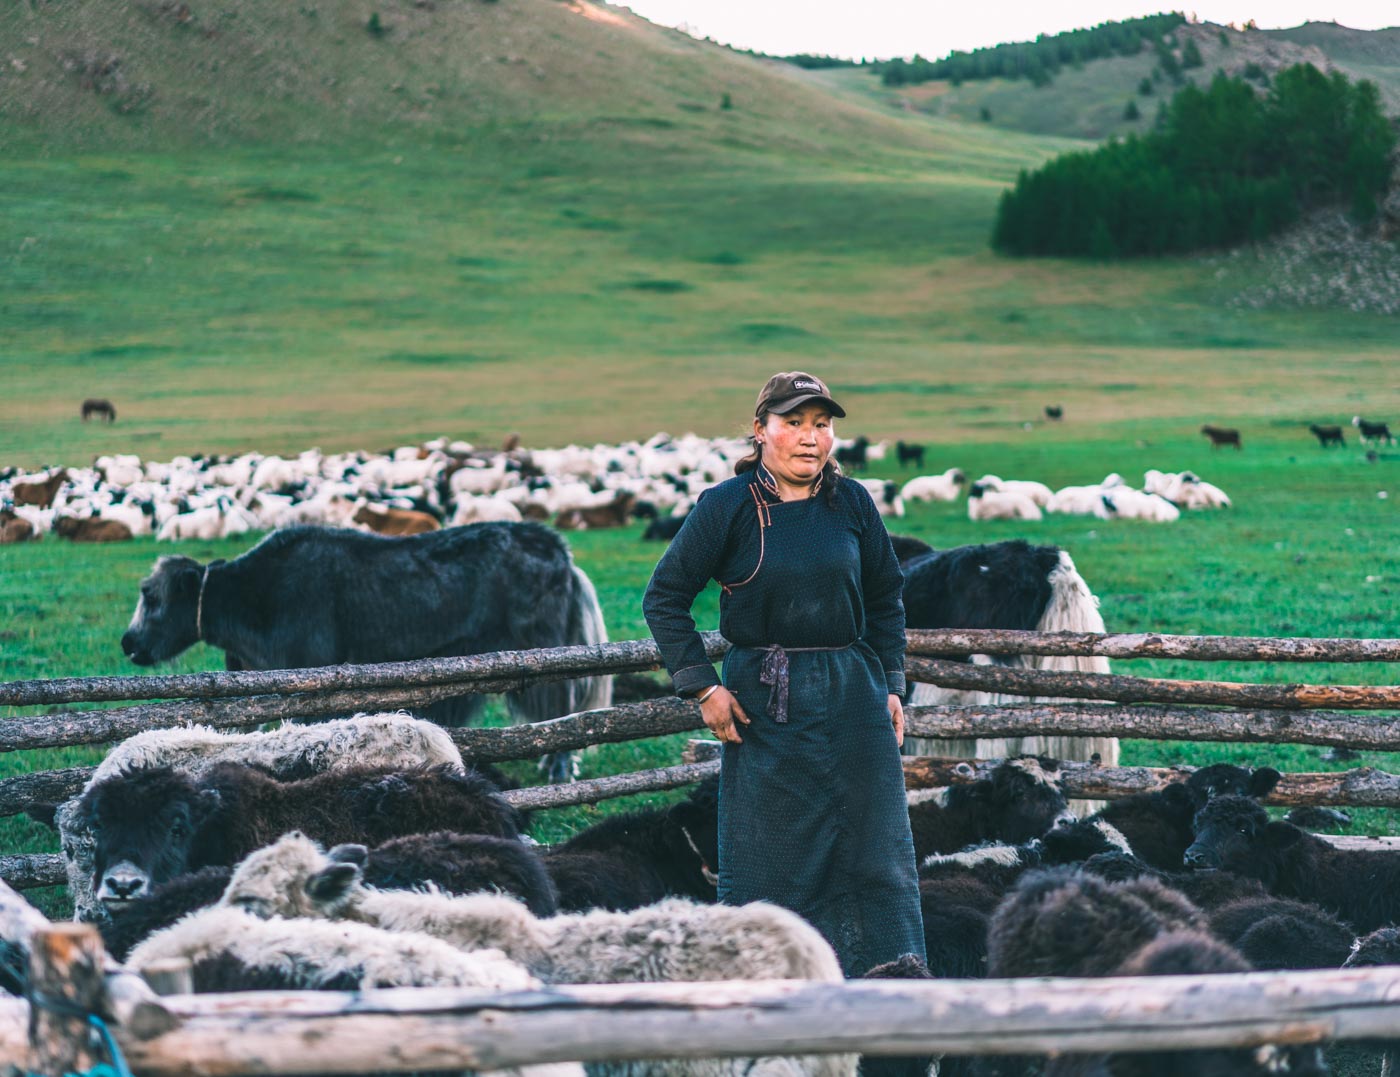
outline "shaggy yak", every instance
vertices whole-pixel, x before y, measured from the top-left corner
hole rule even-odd
[[[1022,757],[999,764],[986,779],[947,788],[909,793],[909,813],[917,861],[922,862],[928,855],[953,853],[970,845],[991,841],[1022,843],[1041,836],[1058,822],[1072,822],[1065,798],[1056,783],[1058,764],[1054,759]]]
[[[1067,552],[1053,546],[1032,546],[1022,539],[936,551],[902,560],[906,621],[908,629],[980,628],[1088,632],[1105,632],[1097,601]],[[1031,737],[1006,739],[933,741],[906,737],[905,754],[934,754],[981,758],[1003,758],[1023,754],[1047,755],[1066,760],[1088,760],[1096,753],[1105,766],[1117,765],[1118,743],[1115,738]],[[1100,657],[967,656],[967,660],[1016,667],[1108,673],[1108,660]],[[939,688],[933,685],[915,684],[910,700],[913,705],[1020,702],[1020,697]]]
[[[167,661],[201,640],[225,651],[227,668],[266,670],[394,661],[606,642],[606,632],[596,593],[558,534],[538,524],[493,522],[457,527],[415,536],[388,538],[344,529],[290,528],[273,533],[236,560],[202,565],[188,557],[163,556],[141,585],[136,610],[120,645],[132,662],[145,666]],[[600,677],[533,685],[507,695],[514,716],[534,722],[610,704],[610,679]],[[441,701],[424,709],[425,716],[444,725],[464,725],[481,705],[479,693]],[[572,777],[571,758],[563,753],[549,762],[551,779],[563,781]]]
[[[1259,880],[1270,893],[1313,904],[1352,924],[1359,932],[1369,932],[1400,920],[1400,853],[1341,850],[1316,836],[1287,823],[1270,821],[1266,812],[1254,801],[1244,797],[1228,796],[1209,801],[1195,817],[1196,840],[1187,851],[1184,861],[1194,870],[1222,869]]]
[[[717,876],[712,866],[718,864],[718,777],[702,782],[688,798],[667,808],[625,813],[608,818],[543,853],[544,864],[558,891],[559,909],[577,911],[599,908],[622,911],[647,906],[668,897],[685,897],[712,903],[716,898]],[[376,885],[366,874],[366,883]]]
[[[112,911],[175,876],[210,865],[229,864],[292,829],[301,829],[323,841],[379,843],[394,837],[453,828],[514,839],[518,837],[517,813],[500,796],[496,787],[473,771],[458,772],[447,766],[409,770],[366,769],[324,773],[294,782],[280,782],[257,769],[234,764],[217,764],[197,779],[168,767],[139,768],[95,784],[77,801],[76,816],[94,836],[92,884],[98,898]],[[52,805],[47,816],[37,806],[30,814],[52,825]]]

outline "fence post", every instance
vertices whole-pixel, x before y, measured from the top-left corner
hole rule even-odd
[[[97,927],[82,923],[58,923],[36,931],[31,940],[30,971],[30,1020],[29,1033],[33,1071],[43,1077],[63,1077],[67,1074],[87,1072],[100,1060],[101,1051],[94,1051],[93,1032],[87,1016],[101,1012],[105,994],[104,975],[105,953]]]

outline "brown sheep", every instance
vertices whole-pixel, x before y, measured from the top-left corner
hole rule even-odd
[[[54,520],[53,531],[59,536],[74,542],[87,543],[99,543],[129,541],[133,539],[133,534],[127,525],[121,522],[94,517],[90,518],[82,518],[67,516],[61,516]]]
[[[16,515],[11,509],[0,509],[0,544],[10,544],[22,542],[37,538],[32,522]]]
[[[441,525],[433,516],[423,512],[390,508],[380,508],[364,505],[359,508],[352,518],[354,522],[367,526],[371,530],[381,535],[394,536],[416,535],[440,529]]]
[[[617,494],[612,501],[606,504],[565,510],[559,513],[555,521],[555,527],[560,530],[584,530],[608,528],[625,526],[629,520],[632,508],[637,498],[629,491]]]

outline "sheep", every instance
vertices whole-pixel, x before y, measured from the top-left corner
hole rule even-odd
[[[1327,425],[1309,424],[1308,429],[1318,440],[1321,448],[1325,449],[1331,445],[1335,445],[1340,448],[1345,447],[1345,441],[1341,425]]]
[[[726,980],[803,979],[840,983],[841,969],[832,948],[811,926],[790,911],[761,903],[738,907],[698,905],[675,898],[631,912],[594,911],[539,920],[513,899],[492,895],[450,897],[439,893],[377,892],[363,887],[358,864],[336,860],[301,835],[292,834],[248,857],[238,866],[221,903],[263,917],[304,916],[365,923],[397,931],[422,932],[467,950],[497,949],[541,979],[553,983],[615,983]],[[683,1077],[738,1077],[751,1072],[752,1060],[650,1064],[647,1074]],[[771,1063],[786,1072],[817,1077],[854,1077],[855,1056],[843,1055]]]
[[[360,846],[345,846],[346,853],[362,863],[364,883],[377,889],[412,889],[430,885],[448,893],[463,894],[484,891],[502,892],[520,899],[537,916],[551,916],[558,910],[557,893],[537,853],[520,842],[483,835],[465,835],[444,831],[392,839],[370,850]],[[234,872],[230,865],[209,866],[156,886],[147,896],[127,903],[99,924],[107,949],[121,960],[136,943],[193,911],[218,902]]]
[[[905,514],[905,506],[898,485],[892,481],[877,479],[856,479],[870,494],[881,516],[892,516],[901,519]]]
[[[539,986],[537,978],[498,951],[486,949],[467,952],[423,933],[387,930],[366,924],[299,919],[261,918],[236,907],[215,906],[191,915],[145,940],[131,951],[125,967],[138,973],[163,960],[182,959],[192,963],[195,992],[282,989],[356,990],[405,986],[453,986],[519,991]]]
[[[919,501],[923,502],[940,501],[947,502],[956,501],[967,482],[964,472],[958,468],[950,468],[940,475],[918,476],[906,482],[900,490],[900,496],[905,501]]]
[[[440,727],[402,712],[383,712],[307,725],[288,723],[266,732],[224,733],[204,725],[143,732],[120,743],[109,752],[84,787],[84,793],[98,783],[130,769],[172,766],[196,776],[218,762],[236,762],[258,767],[282,779],[309,777],[315,773],[358,767],[446,766],[462,772],[461,756],[449,734]],[[78,812],[76,797],[61,805],[35,804],[30,815],[58,829],[70,891],[78,919],[100,919],[106,914],[93,889],[94,840]]]
[[[1105,505],[1114,517],[1125,519],[1138,519],[1162,523],[1179,521],[1181,513],[1180,508],[1158,495],[1124,488],[1119,488],[1102,494]]]
[[[922,468],[924,463],[925,446],[918,443],[908,443],[901,440],[896,442],[897,459],[902,470],[906,463],[912,463],[917,467]]]
[[[988,474],[976,481],[985,488],[1001,492],[1024,494],[1035,502],[1038,507],[1045,508],[1053,496],[1053,491],[1043,483],[1029,480],[1005,480],[993,474]]]
[[[1270,893],[1311,903],[1352,924],[1359,932],[1368,932],[1400,919],[1400,853],[1339,849],[1320,838],[1287,823],[1271,822],[1266,812],[1251,798],[1227,795],[1213,799],[1198,811],[1194,823],[1196,838],[1184,857],[1191,869],[1222,869],[1260,880]]]
[[[524,519],[520,508],[511,501],[502,496],[473,497],[469,495],[458,499],[456,507],[449,526],[461,526],[478,522],[500,521],[507,522],[518,522]]]
[[[1394,444],[1395,440],[1389,429],[1388,422],[1370,422],[1357,415],[1352,418],[1352,425],[1358,429],[1360,438],[1363,442],[1374,441],[1378,443]]]
[[[1068,486],[1057,490],[1052,496],[1046,506],[1046,511],[1052,514],[1060,514],[1094,516],[1101,519],[1109,519],[1111,515],[1103,500],[1103,486]]]
[[[286,830],[300,825],[326,840],[378,842],[406,834],[436,831],[450,826],[511,838],[518,836],[516,812],[500,798],[496,786],[472,771],[463,773],[446,766],[408,770],[358,769],[319,774],[297,781],[281,783],[257,768],[219,762],[197,779],[168,767],[146,767],[125,772],[93,785],[77,800],[75,815],[94,835],[90,884],[97,888],[96,899],[115,909],[158,884],[186,871],[213,864],[228,864]],[[52,821],[41,812],[30,812],[41,821]]]
[[[974,521],[1004,519],[1038,521],[1044,518],[1039,506],[1029,497],[1023,494],[993,490],[978,483],[970,486],[967,504],[968,518]]]
[[[79,518],[67,515],[59,515],[54,520],[53,531],[57,536],[79,543],[101,543],[131,541],[134,537],[132,532],[126,524],[113,520],[98,518]]]

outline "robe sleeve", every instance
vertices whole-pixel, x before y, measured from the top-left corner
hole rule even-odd
[[[906,693],[905,664],[906,639],[905,632],[905,612],[902,599],[904,577],[884,523],[868,491],[858,484],[851,483],[862,525],[860,544],[862,590],[865,606],[865,639],[875,652],[885,673],[888,693],[903,697]]]
[[[690,695],[720,681],[707,655],[692,614],[694,600],[716,574],[725,548],[731,514],[725,511],[725,499],[707,492],[701,496],[656,566],[643,597],[643,613],[679,695]]]

